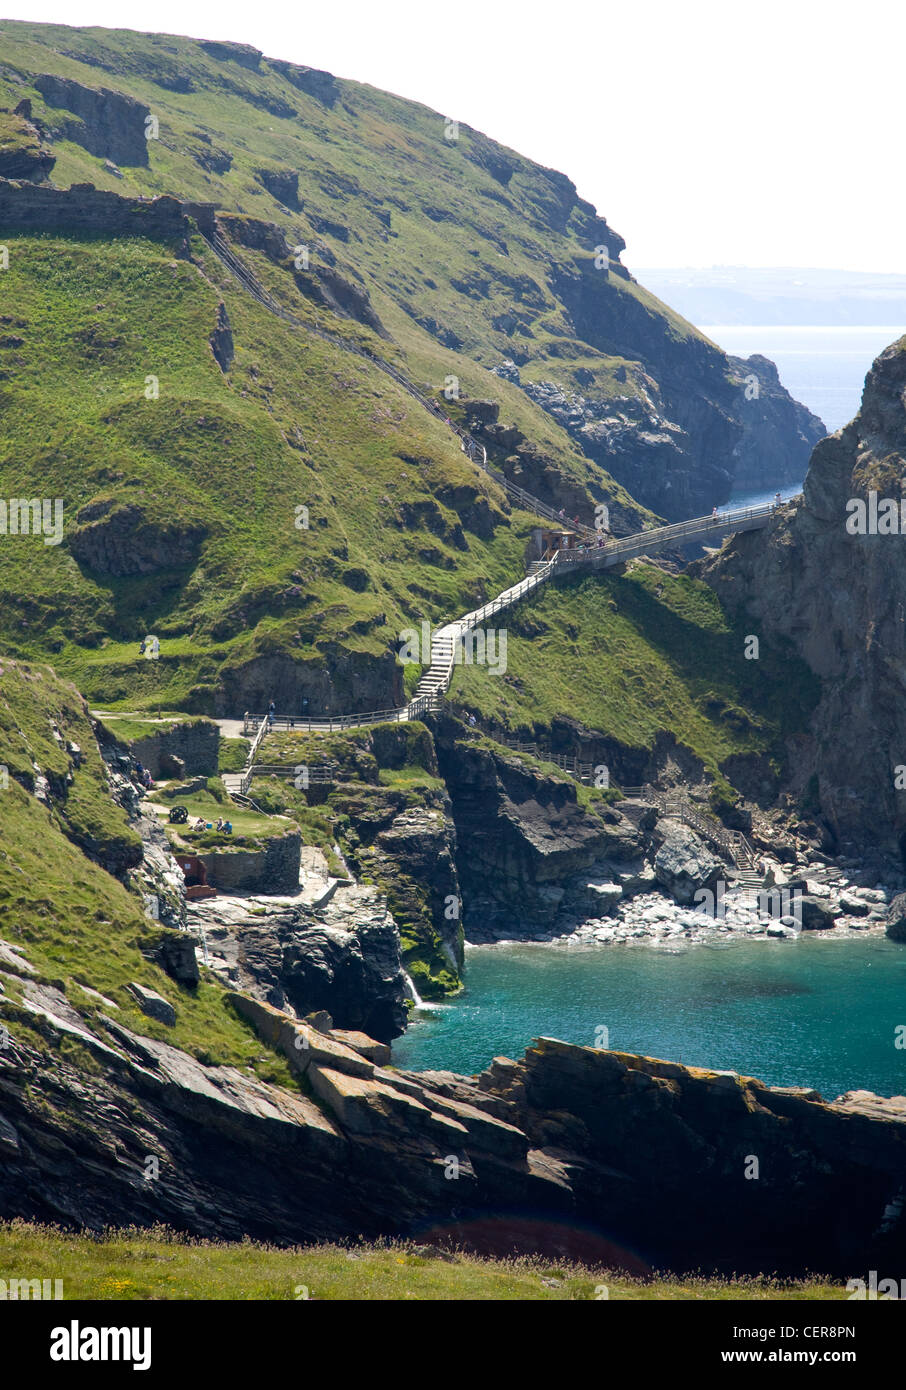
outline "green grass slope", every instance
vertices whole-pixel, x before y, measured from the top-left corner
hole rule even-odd
[[[624,242],[563,174],[542,167],[463,124],[454,130],[436,111],[362,84],[333,78],[229,44],[213,45],[176,36],[7,22],[0,29],[0,103],[12,106],[26,96],[57,157],[52,177],[61,186],[88,180],[100,188],[147,195],[170,192],[278,223],[294,243],[310,246],[313,276],[333,265],[372,298],[373,307],[408,359],[438,385],[454,373],[471,395],[495,394],[507,423],[531,420],[531,438],[567,472],[580,470],[602,496],[611,482],[552,422],[543,425],[522,394],[484,371],[510,357],[527,364],[526,381],[550,377],[598,402],[622,402],[656,419],[662,407],[684,427],[689,381],[695,379],[702,408],[720,430],[731,398],[726,358],[693,327],[632,279],[617,261]],[[93,90],[109,89],[134,103],[111,112],[110,124],[128,127],[131,147],[124,156],[105,123],[76,113],[83,100],[46,83],[47,75]],[[607,276],[595,265],[596,249],[608,246],[614,268]],[[145,113],[158,123],[158,139],[143,140]]]
[[[186,260],[177,247],[142,239],[11,234],[0,329],[0,497],[63,498],[65,541],[54,547],[33,536],[0,536],[0,648],[22,659],[49,660],[98,706],[123,713],[160,708],[235,716],[275,699],[282,711],[336,714],[396,706],[411,692],[420,670],[397,661],[401,631],[452,619],[520,577],[533,516],[510,508],[500,488],[463,456],[453,433],[375,365],[306,329],[327,330],[382,357],[438,396],[452,375],[468,397],[494,396],[503,423],[518,426],[548,474],[645,521],[647,515],[523,392],[486,369],[515,351],[533,381],[550,372],[605,400],[664,388],[722,417],[723,357],[617,267],[605,278],[594,269],[594,246],[623,244],[561,174],[542,169],[463,125],[452,141],[437,113],[395,97],[242,50],[165,36],[4,22],[0,27],[0,104],[27,98],[56,158],[53,179],[146,195],[165,191],[222,205],[243,259],[303,327],[270,314],[231,277],[199,236]],[[597,579],[546,595],[506,619],[517,638],[541,622],[544,642],[512,643],[513,676],[500,688],[479,671],[456,677],[473,702],[512,723],[576,717],[606,736],[648,746],[658,727],[673,730],[712,771],[735,749],[777,744],[779,724],[763,713],[765,685],[706,666],[723,655],[709,636],[694,672],[683,639],[702,630],[679,622],[655,585],[617,621],[611,608],[637,596],[638,586]],[[242,216],[277,222],[290,242],[311,247],[312,276],[243,243]],[[353,318],[320,300],[310,284],[326,267],[359,297]],[[222,371],[210,342],[225,310],[236,356]],[[115,172],[104,160],[111,129],[133,144]],[[101,87],[110,122],[75,110]],[[150,632],[161,640],[159,660],[142,660],[138,642]],[[144,140],[145,113],[159,121],[159,139]],[[600,650],[609,652],[606,675],[595,674]]]
[[[621,1300],[833,1300],[848,1297],[842,1286],[820,1279],[783,1283],[767,1278],[718,1279],[657,1277],[642,1282],[616,1272],[535,1258],[490,1259],[461,1253],[445,1253],[405,1242],[355,1246],[319,1246],[284,1250],[254,1242],[232,1244],[189,1240],[166,1231],[116,1231],[93,1239],[19,1221],[0,1227],[0,1252],[6,1279],[61,1278],[64,1298],[108,1301],[179,1300],[368,1300],[372,1299],[548,1301]]]
[[[520,606],[507,620],[507,671],[495,677],[488,668],[465,664],[456,667],[450,695],[514,732],[546,729],[566,714],[583,727],[602,731],[628,754],[650,755],[664,733],[695,754],[721,797],[731,794],[725,763],[735,756],[755,755],[782,771],[788,737],[801,728],[819,698],[818,680],[792,652],[759,640],[758,657],[747,657],[752,620],[731,622],[712,590],[703,582],[636,562],[623,574],[576,577],[544,589],[536,602]]]
[[[21,1035],[50,1055],[60,1043],[59,1030],[23,1005],[33,985],[62,991],[70,1008],[104,1036],[98,1017],[115,1006],[115,1020],[135,1032],[171,1043],[206,1062],[252,1067],[262,1078],[294,1086],[284,1061],[269,1053],[226,1004],[224,988],[205,972],[196,990],[180,987],[147,956],[165,930],[148,916],[138,889],[127,887],[129,866],[139,861],[141,842],[112,798],[86,708],[75,689],[46,668],[3,660],[0,665],[0,776],[0,936],[27,965],[0,956],[0,1022],[14,1038]],[[171,1027],[145,1016],[128,986],[133,981],[164,996],[175,1007],[176,1023]],[[64,1045],[79,1050],[80,1045],[64,1038]]]
[[[449,431],[376,368],[275,318],[234,284],[209,252],[200,270],[151,241],[63,241],[11,237],[13,272],[4,284],[17,345],[0,350],[5,366],[1,385],[2,495],[63,497],[66,543],[55,547],[34,536],[0,536],[0,587],[6,595],[0,629],[5,648],[23,657],[48,656],[100,706],[239,710],[251,696],[239,672],[276,656],[286,661],[283,685],[312,690],[327,708],[348,709],[356,703],[355,682],[370,673],[374,706],[403,696],[395,655],[401,628],[451,616],[508,583],[519,568],[531,518],[503,516],[501,491],[466,460]],[[232,320],[238,353],[228,378],[220,371],[208,343],[222,295]],[[487,538],[463,530],[452,493],[462,505],[484,499]],[[342,652],[355,672],[332,701],[329,687]],[[161,639],[160,660],[141,660],[137,644],[150,631]],[[149,374],[158,379],[158,398],[144,396]]]

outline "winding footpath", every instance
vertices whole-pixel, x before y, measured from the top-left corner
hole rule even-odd
[[[243,721],[243,732],[254,734],[253,748],[242,774],[226,774],[223,779],[230,793],[244,795],[248,792],[259,746],[269,728],[290,728],[312,732],[326,732],[378,722],[415,720],[436,709],[451,683],[455,665],[463,660],[464,639],[498,613],[523,600],[553,578],[579,569],[595,572],[682,545],[722,539],[729,534],[765,527],[773,511],[772,505],[718,513],[601,542],[601,534],[583,524],[569,523],[584,543],[578,549],[557,552],[552,559],[532,563],[526,576],[480,607],[439,627],[431,635],[430,665],[421,678],[411,700],[400,707],[315,719],[276,715],[270,720],[258,714]],[[340,337],[304,321],[283,307],[242,261],[218,227],[212,234],[203,233],[207,244],[228,271],[258,303],[283,320],[369,362],[390,377],[435,417],[442,420],[455,433],[466,456],[497,482],[520,507],[561,527],[565,524],[560,514],[489,466],[485,446],[447,417],[436,401],[426,396],[393,365]]]

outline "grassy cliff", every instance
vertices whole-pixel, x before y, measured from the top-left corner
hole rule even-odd
[[[49,668],[2,660],[0,686],[0,936],[11,950],[0,956],[0,1020],[14,1038],[21,1034],[50,1054],[65,1035],[47,1018],[48,990],[64,997],[62,1006],[93,1027],[105,1012],[131,1031],[179,1046],[200,1059],[253,1068],[264,1078],[292,1085],[286,1065],[267,1051],[225,1003],[223,988],[205,973],[195,989],[179,985],[148,957],[166,930],[147,915],[141,893],[132,885],[129,869],[141,859],[141,841],[113,798],[84,702],[70,683],[59,680]],[[175,1008],[176,1020],[172,1027],[145,1016],[128,986],[134,982],[163,996]]]

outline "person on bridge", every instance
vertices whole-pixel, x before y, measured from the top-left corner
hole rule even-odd
[[[712,509],[712,514],[711,512],[712,517],[716,517],[718,514],[718,510],[716,504]]]
[[[782,499],[780,491],[775,494],[774,505],[775,509],[781,505]]]

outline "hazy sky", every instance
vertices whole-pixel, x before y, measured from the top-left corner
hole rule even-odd
[[[756,3],[702,0],[625,0],[621,3],[497,3],[493,0],[342,0],[294,5],[257,0],[7,0],[5,18],[149,30],[249,42],[269,55],[323,68],[421,101],[568,175],[628,243],[624,259],[630,266],[792,265],[906,272],[902,102],[906,9],[894,0],[760,0]]]

